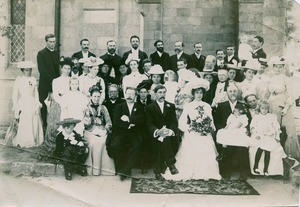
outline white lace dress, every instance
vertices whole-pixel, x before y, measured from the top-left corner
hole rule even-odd
[[[172,175],[168,168],[163,176],[164,178],[170,180],[181,180],[202,179],[206,180],[211,179],[221,179],[219,172],[219,168],[218,163],[216,160],[217,153],[214,142],[210,133],[204,136],[197,132],[191,130],[191,124],[189,124],[190,120],[194,119],[200,114],[197,107],[201,107],[205,116],[207,116],[212,119],[211,111],[211,107],[206,103],[202,101],[193,101],[193,102],[186,104],[183,110],[183,112],[179,120],[179,127],[184,133],[181,145],[178,152],[176,156],[176,161],[175,165],[179,172],[178,174]]]

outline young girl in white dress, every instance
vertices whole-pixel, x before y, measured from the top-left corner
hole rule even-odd
[[[70,86],[70,90],[64,94],[64,95],[61,100],[60,107],[61,105],[61,115],[60,119],[63,120],[67,118],[72,118],[77,119],[81,121],[83,120],[84,114],[88,107],[89,100],[84,94],[79,91],[79,79],[75,77],[72,77],[69,82]],[[76,125],[74,129],[76,132],[82,136],[84,127],[82,122],[81,122],[77,124]]]
[[[247,132],[248,118],[246,114],[246,109],[244,105],[245,104],[237,103],[235,106],[233,113],[228,117],[226,127],[222,129],[219,130],[217,134],[217,142],[223,145],[223,149],[227,147],[227,145],[234,146],[249,146],[249,143],[250,139],[247,135]],[[222,152],[220,156],[224,156]]]
[[[256,139],[258,142],[257,146],[259,147],[256,152],[255,159],[255,163],[253,169],[254,173],[259,174],[261,173],[258,170],[258,165],[262,154],[264,151],[264,167],[263,171],[264,175],[269,175],[268,170],[269,165],[270,161],[270,152],[282,147],[279,142],[280,140],[279,134],[280,136],[280,126],[277,119],[276,115],[269,112],[270,106],[268,102],[262,100],[259,107],[260,113],[254,116],[251,122],[250,128],[253,139]]]
[[[37,82],[35,78],[31,76],[32,70],[35,66],[32,62],[26,61],[18,63],[18,67],[22,70],[23,75],[18,77],[15,81],[13,88],[13,96],[12,98],[13,102],[14,118],[19,120],[19,124],[18,129],[16,136],[12,139],[13,146],[28,147],[37,146],[41,144],[44,140],[40,112],[41,103],[39,102],[39,98],[37,88]]]
[[[166,94],[166,101],[167,101],[174,104],[175,100],[175,97],[178,92],[179,92],[180,88],[179,83],[176,81],[177,77],[176,73],[175,72],[171,70],[167,70],[165,73],[164,78],[164,82],[165,80],[164,86],[165,86],[167,91]]]

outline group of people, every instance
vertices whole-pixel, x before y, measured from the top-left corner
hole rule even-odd
[[[156,179],[186,180],[193,179],[230,179],[233,170],[238,170],[241,180],[246,180],[250,174],[272,175],[283,174],[300,159],[299,142],[299,130],[293,115],[299,108],[300,94],[298,90],[300,71],[299,67],[291,74],[286,73],[286,60],[282,57],[273,57],[268,61],[262,47],[265,41],[261,36],[255,36],[249,46],[247,36],[243,35],[237,52],[232,44],[226,47],[226,52],[221,49],[216,50],[216,54],[204,56],[202,52],[202,43],[198,42],[194,44],[195,53],[191,55],[184,53],[184,43],[180,41],[175,43],[175,54],[171,56],[164,50],[163,40],[157,40],[154,44],[156,51],[148,58],[147,54],[139,49],[140,38],[136,36],[130,37],[131,49],[121,57],[116,54],[116,42],[112,40],[107,42],[107,53],[99,57],[89,51],[89,42],[86,38],[80,41],[82,50],[69,57],[60,57],[55,49],[56,39],[53,34],[45,35],[46,47],[37,54],[37,66],[40,76],[38,83],[30,74],[35,66],[31,61],[20,62],[18,66],[24,74],[16,79],[13,92],[13,107],[15,119],[19,121],[18,131],[13,140],[13,145],[22,147],[41,146],[46,155],[55,157],[64,163],[66,179],[71,180],[74,172],[84,175],[120,175],[121,181],[130,177],[132,168],[139,167],[144,174],[150,167],[154,169]],[[264,162],[259,161],[264,154]]]

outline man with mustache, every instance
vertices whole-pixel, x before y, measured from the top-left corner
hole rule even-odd
[[[157,99],[153,102],[145,107],[146,120],[146,124],[149,134],[149,136],[154,138],[155,140],[156,157],[154,163],[154,168],[155,178],[159,180],[164,179],[161,174],[165,172],[167,166],[169,167],[171,174],[176,174],[179,172],[175,166],[176,161],[175,157],[176,151],[178,148],[179,142],[176,135],[178,127],[178,123],[176,118],[175,107],[174,105],[166,101],[165,102],[166,90],[165,86],[161,85],[157,85],[154,90]]]
[[[87,59],[92,56],[92,57],[96,57],[96,55],[90,52],[89,51],[89,47],[90,43],[88,39],[85,38],[80,41],[80,43],[82,50],[73,54],[72,57],[72,59],[76,59],[79,60],[83,58],[83,59]],[[82,67],[79,68],[79,72],[81,75],[83,70]]]
[[[103,62],[109,66],[109,70],[108,74],[109,74],[113,77],[118,77],[121,75],[118,69],[122,64],[122,58],[118,55],[116,53],[116,42],[113,40],[109,40],[107,43],[107,53],[99,57],[105,61]],[[113,69],[113,73],[112,71]]]
[[[141,141],[142,139],[141,135],[144,128],[144,111],[142,107],[138,105],[135,101],[137,93],[136,89],[131,87],[127,87],[125,91],[125,98],[126,102],[121,103],[117,105],[114,111],[113,116],[113,123],[112,140],[110,145],[115,163],[116,172],[120,175],[120,179],[123,180],[130,177],[131,171],[139,156],[140,152]]]
[[[176,54],[172,55],[170,58],[170,69],[176,72],[178,71],[177,62],[180,58],[185,58],[187,61],[187,69],[191,68],[192,62],[191,64],[191,59],[190,55],[187,54],[183,52],[184,47],[184,43],[180,41],[177,41],[175,44],[175,48],[174,50]]]
[[[151,60],[154,66],[156,64],[162,65],[161,66],[163,69],[165,71],[169,69],[170,69],[170,57],[169,53],[164,52],[164,44],[162,40],[158,40],[154,43],[154,47],[155,46],[157,51],[151,54],[150,57]]]
[[[147,54],[139,49],[140,42],[140,38],[138,36],[134,35],[130,37],[131,49],[123,54],[123,60],[127,66],[131,60],[137,60],[139,64],[139,71],[142,75],[143,73],[143,68],[142,63],[144,59],[148,58]]]
[[[202,72],[205,64],[206,56],[205,57],[202,53],[202,49],[203,49],[202,43],[198,42],[194,44],[194,49],[195,53],[191,54],[192,66],[192,68],[196,68],[199,72]]]

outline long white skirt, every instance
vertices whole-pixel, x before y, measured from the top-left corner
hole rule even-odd
[[[84,131],[84,138],[88,145],[89,151],[88,157],[86,161],[88,175],[115,175],[115,170],[114,163],[113,159],[109,157],[106,148],[106,143],[105,145],[106,140],[106,136],[101,136],[103,137],[96,136],[92,133],[88,131]]]
[[[178,174],[172,175],[168,168],[163,176],[164,178],[170,180],[179,180],[202,179],[206,180],[211,179],[216,179],[220,181],[221,177],[219,173],[219,168],[218,163],[216,160],[217,152],[212,138],[210,135],[206,136],[202,136],[197,133],[193,132],[186,132],[182,139],[182,143],[176,156],[176,161],[175,165],[179,172]]]

